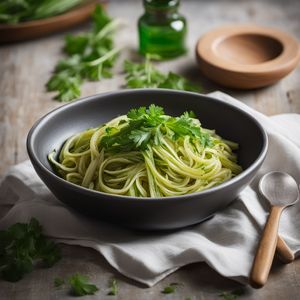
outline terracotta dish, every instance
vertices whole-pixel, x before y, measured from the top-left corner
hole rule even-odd
[[[196,54],[199,66],[201,70],[207,77],[224,86],[242,89],[247,89],[263,87],[274,83],[288,74],[297,66],[300,58],[300,47],[298,41],[288,34],[276,29],[269,28],[252,25],[232,25],[222,27],[209,32],[202,37],[198,42],[196,48]]]
[[[94,0],[90,0],[83,4],[82,4],[63,14],[43,19],[31,21],[24,22],[16,24],[0,24],[0,43],[4,43],[22,41],[40,37],[56,32],[61,31],[85,21],[89,18],[95,7],[95,6],[99,1]],[[102,4],[106,1],[101,1]]]

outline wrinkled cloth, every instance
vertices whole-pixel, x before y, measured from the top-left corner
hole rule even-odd
[[[210,95],[237,106],[253,115],[263,126],[267,131],[269,139],[269,147],[266,160],[251,184],[243,190],[238,198],[232,204],[222,211],[216,213],[214,217],[202,223],[176,231],[168,232],[147,232],[135,231],[90,219],[75,212],[56,199],[38,177],[29,161],[11,167],[1,183],[0,192],[0,205],[11,206],[8,212],[0,221],[0,229],[4,229],[17,222],[27,222],[32,217],[37,218],[44,228],[46,234],[61,243],[90,247],[101,253],[111,266],[124,275],[149,286],[153,285],[172,272],[185,265],[196,262],[205,262],[212,268],[222,275],[246,284],[249,275],[259,239],[268,214],[268,203],[258,194],[257,185],[259,178],[267,172],[274,170],[288,172],[299,182],[300,178],[300,114],[285,114],[268,117],[256,111],[237,100],[220,92],[214,92]],[[297,256],[300,251],[300,201],[296,205],[285,210],[280,221],[280,234]]]

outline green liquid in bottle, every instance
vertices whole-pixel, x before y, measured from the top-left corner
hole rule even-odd
[[[186,52],[185,43],[186,33],[187,31],[185,18],[178,14],[177,10],[179,5],[179,0],[144,0],[145,14],[138,20],[139,36],[139,52],[145,55],[148,54],[157,55],[163,59],[176,57]]]

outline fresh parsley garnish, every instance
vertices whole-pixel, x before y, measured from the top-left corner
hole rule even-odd
[[[92,295],[99,290],[97,286],[93,284],[89,283],[89,281],[87,277],[78,273],[76,273],[69,278],[69,282],[71,286],[71,293],[76,296]]]
[[[116,279],[113,278],[110,282],[109,286],[110,290],[107,294],[108,295],[112,296],[116,296],[118,292],[118,287]]]
[[[57,277],[54,279],[54,285],[56,288],[60,288],[61,286],[65,284],[65,282],[63,278]]]
[[[42,233],[42,227],[36,219],[32,218],[29,223],[17,223],[11,226],[6,231],[0,231],[0,273],[2,278],[8,281],[15,282],[23,278],[25,274],[31,272],[34,268],[35,264],[40,261],[46,267],[52,267],[61,257],[60,250],[54,242],[47,239]]]
[[[162,88],[198,92],[202,91],[200,87],[188,81],[188,80],[181,76],[172,72],[165,74],[156,69],[151,60],[151,56],[147,55],[144,63],[135,63],[128,60],[124,61],[124,67],[126,83],[126,88]]]
[[[170,283],[169,285],[164,288],[164,289],[160,292],[164,294],[168,294],[175,293],[176,290],[178,285],[180,284],[176,283]]]
[[[203,131],[195,117],[194,112],[185,113],[179,117],[172,117],[165,115],[163,108],[162,108],[153,104],[148,107],[142,107],[130,110],[127,115],[128,120],[122,124],[121,128],[110,127],[106,128],[106,135],[102,138],[101,143],[102,146],[109,151],[114,152],[138,150],[146,150],[149,144],[152,145],[156,145],[161,144],[162,133],[167,134],[170,138],[175,139],[188,136],[192,139],[200,140],[203,146],[206,147],[211,145],[211,140],[209,134]]]
[[[119,24],[119,20],[113,20],[108,16],[100,5],[97,5],[92,17],[93,21],[93,29],[89,32],[74,36],[75,35],[66,35],[64,51],[69,56],[58,63],[52,76],[47,83],[47,87],[48,91],[57,91],[56,99],[65,102],[70,101],[79,97],[81,92],[80,87],[84,80],[98,81],[104,78],[110,78],[112,75],[111,70],[116,59],[117,55],[120,50],[114,46],[113,34]]]

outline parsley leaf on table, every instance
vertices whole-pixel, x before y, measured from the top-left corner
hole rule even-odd
[[[151,56],[147,55],[144,63],[135,63],[125,59],[124,66],[125,76],[127,88],[162,88],[198,92],[202,89],[200,87],[190,82],[185,78],[179,75],[172,72],[165,74],[156,69],[151,60]]]
[[[64,50],[68,57],[58,62],[56,67],[54,73],[47,83],[47,87],[48,91],[57,91],[55,98],[60,101],[67,102],[80,97],[81,92],[80,87],[84,80],[98,81],[104,78],[109,78],[113,75],[110,70],[113,66],[120,49],[114,47],[113,34],[119,24],[119,20],[113,20],[108,16],[100,5],[97,5],[92,17],[93,19],[93,29],[89,32],[77,35],[67,35],[65,39],[65,45]]]
[[[106,294],[112,296],[116,296],[118,292],[118,287],[116,279],[112,279],[110,283],[110,291]]]
[[[187,91],[198,92],[200,91],[200,87],[190,82],[185,78],[175,73],[171,72],[169,72],[164,81],[161,82],[158,86],[158,88],[162,88],[178,90],[183,90]]]
[[[178,285],[180,284],[176,283],[171,283],[162,290],[161,293],[166,294],[168,294],[175,293],[176,290]]]
[[[6,231],[0,231],[0,271],[1,277],[5,280],[13,282],[17,281],[23,278],[25,274],[30,272],[34,269],[34,265],[37,261],[41,261],[45,267],[50,267],[56,263],[61,257],[59,248],[53,241],[47,240],[45,236],[42,235],[42,227],[36,219],[32,218],[29,223],[17,223],[11,226]]]
[[[125,59],[124,66],[125,75],[126,83],[126,88],[153,88],[158,87],[158,85],[166,79],[166,76],[156,69],[147,56],[145,63],[135,63]]]
[[[71,286],[71,293],[76,296],[92,295],[99,290],[97,286],[93,284],[89,283],[89,281],[87,277],[83,275],[76,273],[69,278],[69,282]]]
[[[163,294],[170,294],[175,292],[176,288],[175,286],[169,286],[165,287],[162,291]]]

